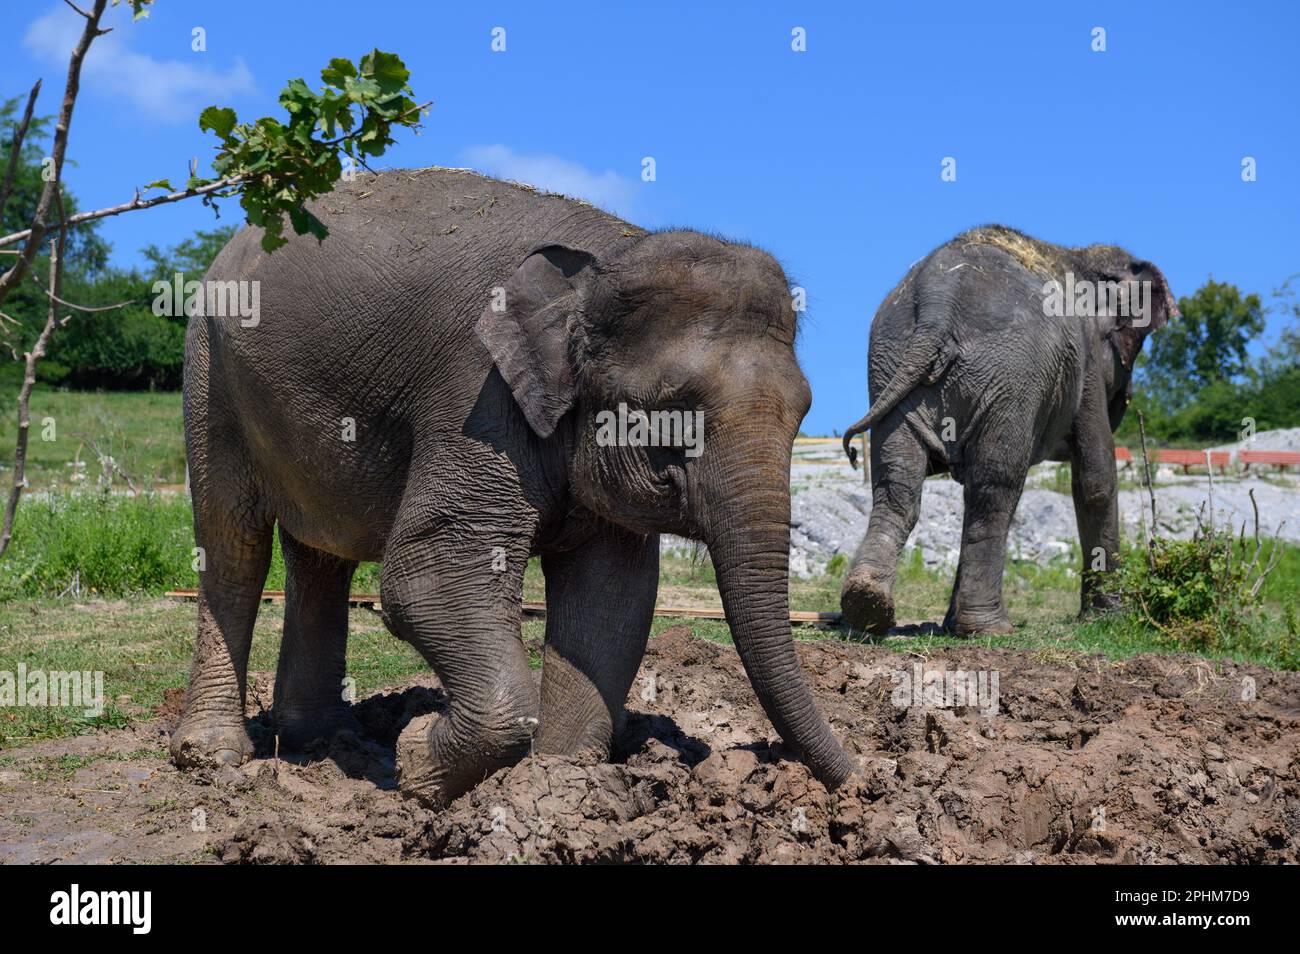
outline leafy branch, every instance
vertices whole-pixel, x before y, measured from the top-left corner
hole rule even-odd
[[[376,50],[362,57],[359,65],[335,57],[321,74],[325,87],[317,94],[301,78],[290,81],[278,99],[290,114],[287,125],[270,116],[240,124],[233,109],[210,106],[200,114],[199,128],[215,133],[222,142],[213,166],[218,178],[201,178],[192,171],[183,189],[176,189],[168,179],[154,180],[142,190],[165,189],[168,194],[145,198],[139,189],[129,202],[77,214],[49,228],[67,226],[197,197],[206,201],[239,196],[249,222],[264,228],[263,247],[270,252],[288,242],[283,235],[284,216],[288,216],[295,232],[323,239],[329,233],[324,224],[304,207],[312,199],[331,190],[344,172],[339,151],[362,166],[366,157],[380,156],[393,141],[393,127],[416,128],[431,102],[416,104],[410,96],[409,71],[397,55]],[[0,237],[0,248],[31,237],[32,228]],[[331,139],[317,139],[318,130]]]
[[[301,79],[291,80],[278,98],[289,114],[288,124],[266,116],[251,123],[239,123],[233,109],[209,107],[199,116],[200,129],[214,132],[223,143],[212,166],[222,179],[239,181],[240,201],[249,222],[266,230],[261,244],[269,252],[286,243],[282,226],[287,215],[296,234],[311,234],[320,240],[328,234],[325,225],[304,207],[309,200],[331,190],[343,172],[339,151],[363,166],[367,157],[380,156],[393,141],[393,127],[417,127],[419,114],[431,104],[417,105],[411,97],[410,74],[398,55],[375,50],[361,58],[359,65],[337,57],[320,73],[325,86],[316,93]],[[214,181],[191,177],[186,188],[195,189],[209,185]],[[330,139],[315,138],[318,130]]]

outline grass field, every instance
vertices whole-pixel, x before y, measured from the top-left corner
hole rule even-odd
[[[142,489],[161,484],[179,484],[184,482],[185,464],[181,394],[173,392],[65,392],[38,384],[30,399],[31,428],[27,461],[27,479],[32,490],[64,489],[80,485],[95,486],[103,472],[99,456],[111,456],[136,486]],[[17,430],[16,389],[5,389],[0,396],[0,460],[8,473]],[[116,486],[126,487],[120,472],[113,475]]]
[[[44,416],[56,420],[57,440],[43,443],[33,431],[31,484],[55,492],[34,494],[22,503],[11,550],[0,564],[0,673],[27,670],[103,671],[108,709],[94,719],[68,709],[12,707],[0,708],[0,748],[149,717],[167,689],[184,686],[194,637],[194,606],[161,598],[168,589],[194,586],[192,523],[187,498],[176,494],[149,494],[137,499],[95,491],[95,456],[91,453],[87,482],[72,481],[72,463],[92,442],[117,458],[138,485],[178,483],[184,478],[179,396],[172,394],[71,394],[38,390],[33,399],[33,419],[38,430]],[[1078,582],[1076,557],[1046,566],[1008,562],[1005,594],[1017,632],[978,641],[985,646],[1025,648],[1064,664],[1091,652],[1117,658],[1140,652],[1175,653],[1188,647],[1126,616],[1077,623]],[[1300,592],[1300,548],[1290,547],[1265,589],[1263,609],[1238,635],[1215,646],[1213,654],[1279,668],[1298,668],[1296,592]],[[427,668],[413,649],[389,635],[373,611],[352,610],[348,668],[359,693],[400,682]],[[900,621],[941,621],[948,602],[951,575],[926,571],[918,553],[901,569],[895,596]],[[666,556],[661,564],[660,605],[720,606],[710,562]],[[837,557],[823,576],[790,582],[792,610],[836,611],[845,561]],[[273,674],[283,620],[282,607],[266,604],[259,617],[250,669]],[[922,656],[957,641],[929,626],[917,626],[888,642]],[[653,632],[684,621],[701,638],[729,643],[729,630],[723,622],[656,618]],[[544,600],[544,580],[535,559],[526,572],[524,599]],[[378,565],[362,565],[354,581],[354,592],[378,592]],[[544,634],[544,621],[528,620],[522,631],[535,656]],[[798,629],[800,639],[853,639],[855,635],[841,630]],[[284,572],[277,545],[267,588],[283,588]],[[0,442],[13,443],[13,421],[0,425]]]

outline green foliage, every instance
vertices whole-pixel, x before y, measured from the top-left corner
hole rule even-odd
[[[141,253],[150,264],[147,273],[151,280],[170,279],[175,272],[180,272],[188,278],[198,278],[206,272],[221,250],[234,235],[238,227],[234,225],[226,225],[207,230],[198,230],[194,236],[164,250],[153,244],[146,246]]]
[[[1280,555],[1278,542],[1257,551],[1256,544],[1221,530],[1206,530],[1184,540],[1155,538],[1148,553],[1139,549],[1130,552],[1119,572],[1120,587],[1130,615],[1154,628],[1165,642],[1178,648],[1201,652],[1214,651],[1229,647],[1251,627],[1263,602],[1264,575],[1275,550]]]
[[[182,497],[152,495],[136,499],[97,493],[29,499],[18,512],[12,547],[0,568],[0,601],[23,596],[57,596],[73,588],[85,596],[116,596],[134,593],[160,593],[177,580],[193,574],[188,572],[193,544],[188,500]]]
[[[234,233],[234,225],[204,231],[166,250],[151,245],[143,251],[151,266],[147,272],[109,268],[90,281],[79,275],[64,283],[64,298],[92,307],[131,302],[124,307],[101,312],[79,313],[55,334],[51,357],[39,366],[40,379],[81,388],[138,389],[178,389],[182,383],[185,325],[184,316],[155,315],[152,306],[155,281],[171,282],[177,272],[186,280],[203,276],[215,256]]]
[[[155,0],[112,0],[112,6],[117,6],[121,4],[128,4],[132,7],[133,15],[133,22],[145,18],[149,15],[148,7],[152,5]]]
[[[321,240],[328,234],[325,225],[305,208],[305,202],[331,190],[343,171],[337,150],[364,164],[365,158],[380,156],[392,142],[392,127],[416,127],[420,110],[410,97],[409,72],[398,56],[375,50],[361,58],[359,65],[337,57],[320,73],[325,88],[315,93],[301,78],[290,81],[278,99],[290,116],[287,124],[266,116],[251,123],[240,123],[234,110],[211,105],[200,114],[199,128],[216,133],[222,144],[212,166],[220,178],[243,177],[239,185],[240,201],[250,223],[264,228],[263,246],[268,252],[288,242],[282,233],[285,215],[298,235],[309,233]],[[191,178],[187,186],[194,189],[218,180]],[[319,129],[330,139],[316,139]]]
[[[299,78],[288,83],[280,97],[288,122],[267,117],[241,124],[233,110],[213,106],[201,112],[199,127],[215,132],[222,142],[213,164],[217,179],[190,177],[186,188],[198,188],[230,177],[239,181],[207,198],[238,195],[250,223],[264,227],[263,245],[268,251],[284,244],[283,221],[287,215],[296,233],[325,238],[327,228],[304,207],[308,201],[331,190],[342,173],[339,150],[360,163],[387,150],[395,127],[417,127],[420,111],[410,96],[409,72],[397,55],[374,50],[357,63],[335,58],[321,74],[326,87],[315,93]],[[152,314],[152,283],[180,271],[197,279],[235,230],[231,227],[203,232],[165,252],[152,245],[143,251],[151,266],[144,271],[108,268],[109,246],[98,237],[94,221],[69,230],[63,256],[63,299],[92,307],[128,302],[128,307],[100,313],[79,313],[55,334],[49,355],[37,371],[42,380],[82,387],[119,388],[179,388],[183,361],[184,318]],[[29,225],[42,190],[41,164],[52,123],[48,117],[33,117],[20,157],[12,191],[0,213],[0,232],[18,232]],[[7,297],[6,312],[18,320],[5,342],[19,355],[30,347],[45,322],[48,301],[34,282],[23,282]],[[18,119],[19,99],[0,102],[0,126],[10,126]],[[130,3],[137,19],[148,14],[149,0],[113,0]],[[33,277],[44,279],[49,260],[42,255],[33,263]],[[0,168],[7,164],[10,136],[0,136]],[[77,211],[76,199],[64,188],[64,208],[69,216]],[[173,190],[171,182],[160,178],[145,188]],[[17,368],[0,371],[8,380],[19,376]]]
[[[131,301],[126,307],[102,312],[74,312],[71,321],[55,330],[49,355],[37,368],[41,381],[87,388],[180,388],[183,359],[184,317],[156,316],[151,308],[153,281],[170,280],[176,271],[199,278],[235,231],[234,225],[202,231],[165,251],[152,244],[142,251],[150,266],[146,270],[113,268],[107,264],[110,246],[100,238],[93,221],[68,230],[63,257],[61,298],[92,308]],[[15,171],[13,190],[0,213],[0,231],[7,233],[28,227],[44,183],[41,177],[42,139],[50,133],[50,119],[33,116]],[[23,281],[8,296],[4,310],[19,322],[19,328],[8,328],[8,343],[19,356],[30,347],[46,320],[48,300],[34,281]],[[18,99],[0,103],[0,127],[17,121]],[[48,255],[39,255],[31,276],[44,282],[48,271]],[[12,384],[21,377],[21,366],[16,363],[5,366],[3,375]],[[6,168],[11,141],[7,134],[0,145],[0,169]],[[75,196],[65,191],[64,202],[68,215],[77,211]]]
[[[1144,366],[1151,394],[1161,406],[1170,411],[1178,410],[1197,398],[1201,390],[1212,384],[1233,381],[1250,373],[1246,346],[1265,328],[1265,313],[1260,297],[1255,294],[1244,295],[1233,285],[1209,280],[1191,296],[1178,300],[1181,316],[1171,319],[1167,326],[1151,336]]]
[[[1207,445],[1239,440],[1247,418],[1260,430],[1300,426],[1300,304],[1290,279],[1274,292],[1271,309],[1284,323],[1277,343],[1262,360],[1251,360],[1247,352],[1250,342],[1264,330],[1264,309],[1258,295],[1243,295],[1235,286],[1210,280],[1191,297],[1179,300],[1183,316],[1155,333],[1149,340],[1134,383],[1134,402],[1116,434],[1121,442],[1131,443],[1138,435],[1136,410],[1143,411],[1148,437],[1157,442]]]
[[[197,587],[198,577],[193,565],[195,544],[190,499],[180,494],[146,494],[136,497],[97,492],[50,494],[26,500],[17,513],[13,542],[0,567],[0,603],[22,597],[56,597],[75,590],[81,597],[118,597],[144,594],[160,596],[169,589]],[[378,564],[362,564],[354,578],[353,591],[378,592]],[[277,538],[265,588],[283,589],[285,572]]]

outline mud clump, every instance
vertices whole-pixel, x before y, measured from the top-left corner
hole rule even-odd
[[[277,758],[259,741],[257,758],[237,769],[177,771],[166,762],[164,720],[19,749],[0,786],[11,811],[0,822],[0,861],[195,861],[261,864],[398,863],[1269,863],[1300,862],[1300,675],[1190,657],[1138,657],[1121,662],[1077,655],[961,647],[920,655],[829,640],[799,642],[798,651],[816,698],[860,769],[845,784],[830,792],[779,744],[731,647],[698,640],[683,625],[651,640],[608,764],[537,755],[496,773],[441,811],[430,811],[398,794],[395,775],[397,741],[445,709],[446,700],[432,676],[372,696],[353,706],[357,727],[296,755]],[[908,679],[939,687],[960,684],[958,674],[997,677],[994,700],[912,692]],[[71,777],[42,769],[65,755],[81,756]],[[264,697],[250,718],[264,718]]]

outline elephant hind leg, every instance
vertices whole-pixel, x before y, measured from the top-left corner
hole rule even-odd
[[[1003,601],[1003,577],[1008,531],[1020,500],[1029,463],[1003,458],[996,460],[978,460],[973,463],[965,485],[962,542],[957,575],[943,627],[958,636],[1010,633],[1014,630]]]
[[[247,665],[254,627],[272,551],[272,524],[249,480],[231,494],[234,482],[214,481],[204,469],[193,485],[196,539],[200,556],[197,636],[182,719],[171,735],[172,760],[183,767],[222,763],[239,764],[252,755],[253,747],[244,723]]]
[[[896,622],[892,591],[901,552],[918,519],[928,456],[925,446],[901,414],[892,414],[873,431],[871,445],[872,505],[867,532],[856,552],[851,569],[844,581],[841,596],[841,608],[844,620],[853,628],[875,634],[886,633]]]
[[[286,571],[286,593],[284,628],[274,694],[274,719],[277,736],[286,748],[300,747],[316,738],[325,738],[339,729],[353,726],[343,696],[348,625],[348,593],[357,563],[320,551],[297,541],[281,527],[280,536]]]
[[[428,529],[399,526],[385,551],[380,592],[386,626],[400,638],[412,644],[432,666],[447,693],[449,706],[445,715],[415,719],[398,739],[398,780],[403,793],[433,807],[443,806],[501,767],[512,765],[529,752],[538,724],[539,696],[520,635],[522,585],[532,528],[520,527],[498,533],[483,529],[444,526]]]
[[[541,697],[541,723],[537,742],[538,752],[607,759],[626,698],[645,652],[657,592],[659,552],[658,535],[640,536],[609,526],[580,550],[543,557],[547,588],[547,626]]]

